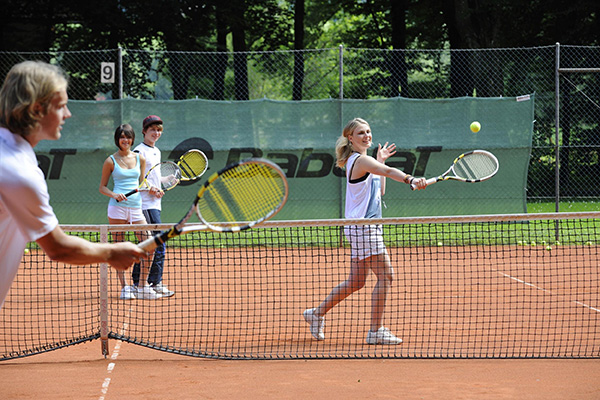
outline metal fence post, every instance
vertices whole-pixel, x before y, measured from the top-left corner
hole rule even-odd
[[[118,79],[118,87],[119,89],[118,94],[118,98],[119,100],[123,99],[123,70],[122,53],[122,49],[120,46],[118,49],[118,72],[119,70]]]
[[[559,87],[560,75],[559,71],[560,65],[560,45],[557,41],[556,45],[555,62],[555,211],[559,212],[560,175],[559,170],[560,164],[559,131],[559,118],[560,96]]]
[[[343,103],[342,101],[344,96],[343,91],[343,45],[339,45],[339,67],[338,71],[339,75],[339,107],[340,125],[340,129],[342,129],[344,121],[343,120]],[[344,217],[344,210],[345,208],[343,198],[343,193],[344,187],[342,179],[339,179],[339,217],[342,218]],[[341,234],[340,238],[343,236]]]

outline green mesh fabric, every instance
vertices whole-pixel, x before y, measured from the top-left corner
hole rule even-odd
[[[175,159],[190,147],[205,151],[209,159],[209,169],[199,182],[181,185],[166,194],[163,200],[163,222],[176,222],[187,210],[199,186],[211,173],[238,159],[256,156],[271,159],[283,168],[289,180],[291,198],[276,219],[322,219],[343,217],[345,182],[342,171],[335,168],[335,142],[346,122],[355,117],[365,118],[371,125],[375,144],[388,142],[397,144],[397,154],[386,163],[416,176],[432,177],[443,173],[458,155],[468,150],[484,149],[496,154],[501,168],[492,180],[480,183],[440,182],[422,191],[412,192],[408,185],[388,180],[383,217],[517,213],[526,212],[525,191],[533,128],[534,95],[515,98],[467,98],[436,100],[395,99],[367,100],[276,101],[264,100],[237,102],[223,102],[200,100],[172,101],[119,100],[101,101],[72,101],[68,104],[74,116],[66,122],[61,140],[41,142],[36,148],[40,165],[46,174],[52,204],[61,222],[67,224],[88,224],[107,223],[106,210],[108,198],[98,192],[103,160],[116,150],[113,138],[116,127],[122,123],[130,123],[136,131],[136,144],[142,141],[141,125],[143,118],[151,114],[159,115],[164,120],[164,134],[157,144],[162,151],[163,160]],[[482,124],[481,132],[472,133],[468,127],[475,119]]]

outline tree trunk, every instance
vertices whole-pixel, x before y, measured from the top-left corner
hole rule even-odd
[[[406,45],[406,22],[407,0],[390,0],[391,10],[392,44],[393,50],[389,61],[390,83],[388,91],[388,97],[395,97],[399,96],[406,97],[410,97],[407,74],[407,65],[404,52]]]
[[[302,50],[304,50],[304,19],[305,13],[304,0],[295,0],[294,17],[294,65],[292,95],[292,100],[297,101],[302,100],[303,96],[304,66],[304,59]]]
[[[226,42],[227,30],[227,26],[224,7],[222,3],[217,2],[215,6],[216,12],[217,47],[217,53],[215,56],[215,67],[213,79],[213,88],[211,96],[211,100],[224,100],[225,80],[227,65],[227,46]]]
[[[473,96],[474,82],[472,70],[471,55],[470,51],[464,51],[469,47],[466,43],[472,40],[465,37],[463,32],[469,29],[459,29],[459,24],[464,23],[466,11],[464,7],[456,7],[454,3],[459,3],[463,4],[462,0],[457,0],[453,1],[444,1],[444,15],[447,26],[451,51],[450,56],[451,61],[450,66],[449,78],[450,84],[450,97],[456,97]]]
[[[237,4],[232,7],[233,12],[232,25],[231,23],[234,58],[235,92],[236,100],[249,100],[248,74],[247,67],[247,61],[245,31],[245,23],[244,18],[245,10],[244,1],[236,1]]]

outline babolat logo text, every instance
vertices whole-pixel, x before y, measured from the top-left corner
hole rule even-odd
[[[335,165],[335,156],[329,153],[316,151],[312,148],[306,148],[299,152],[294,152],[264,151],[258,148],[233,148],[229,151],[226,164],[228,165],[250,157],[264,157],[278,164],[284,171],[287,178],[317,178],[326,176],[332,173],[339,177],[345,176],[343,171]],[[425,146],[423,147],[417,147],[416,152],[404,151],[399,151],[387,160],[385,163],[391,167],[397,168],[407,173],[414,175],[424,175],[431,153],[443,151],[441,146]],[[372,154],[375,158],[377,149]]]
[[[250,147],[241,147],[239,148],[231,148],[226,154],[225,164],[216,166],[209,166],[210,169],[217,170],[228,165],[250,157],[261,157],[271,160],[280,166],[285,173],[287,178],[319,178],[333,174],[339,177],[344,177],[344,171],[335,166],[335,156],[331,153],[308,148],[296,151],[273,151]],[[416,148],[416,151],[398,151],[386,161],[386,165],[396,168],[415,176],[423,176],[432,153],[442,151],[442,146],[423,146]],[[38,164],[48,180],[60,180],[63,167],[69,162],[66,156],[73,156],[86,157],[76,149],[51,149],[47,155],[37,154]],[[163,152],[163,159],[176,159],[188,150],[194,148],[198,149],[204,152],[209,160],[215,160],[215,152],[212,147],[206,140],[199,138],[190,138],[178,144],[171,152]],[[377,148],[372,150],[372,156],[376,157]]]
[[[36,155],[39,167],[43,172],[46,178],[55,180],[60,179],[61,174],[65,159],[66,155],[74,155],[77,153],[77,149],[50,149],[49,156],[43,155]]]

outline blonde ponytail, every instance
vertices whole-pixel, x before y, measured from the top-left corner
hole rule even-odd
[[[337,139],[335,148],[336,154],[336,165],[340,168],[344,168],[348,159],[353,151],[352,146],[348,138],[352,133],[357,125],[369,125],[364,119],[360,118],[354,118],[344,127],[342,135]]]

